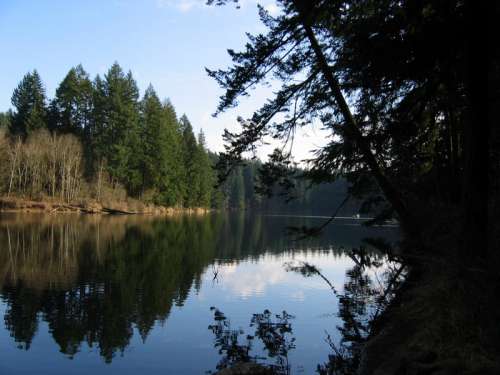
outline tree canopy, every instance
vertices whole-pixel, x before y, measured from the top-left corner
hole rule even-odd
[[[42,81],[36,70],[25,75],[12,95],[14,111],[0,114],[0,126],[9,129],[10,142],[5,142],[6,150],[2,150],[0,157],[4,166],[0,178],[0,192],[27,194],[31,196],[45,194],[72,199],[82,194],[101,199],[103,186],[112,190],[117,200],[120,189],[125,190],[127,195],[147,202],[173,207],[210,207],[214,188],[212,164],[202,133],[197,141],[193,133],[192,126],[185,114],[179,120],[174,107],[169,100],[162,102],[151,85],[147,88],[142,99],[136,82],[131,72],[124,72],[118,63],[114,63],[102,79],[99,75],[92,81],[81,65],[71,68],[56,90],[55,97],[48,103]],[[70,182],[72,194],[66,193]],[[4,132],[1,140],[4,145]]]
[[[35,69],[34,71],[26,74],[13,93],[11,101],[16,110],[13,115],[10,124],[10,129],[12,133],[26,137],[30,132],[47,127],[47,107],[45,89],[38,73]]]
[[[482,230],[473,221],[484,223],[485,209],[484,201],[478,200],[486,191],[486,184],[474,183],[481,165],[486,165],[487,145],[482,141],[480,125],[476,123],[469,51],[471,41],[466,32],[468,21],[467,4],[460,1],[445,2],[425,1],[332,1],[278,0],[279,14],[274,17],[261,6],[258,13],[268,32],[256,35],[248,34],[248,41],[242,52],[228,51],[234,64],[225,70],[206,70],[225,91],[221,97],[215,116],[237,105],[240,97],[249,95],[254,86],[272,81],[281,85],[274,95],[248,119],[240,119],[242,130],[237,133],[225,132],[226,150],[219,162],[222,177],[267,135],[283,142],[283,147],[271,156],[267,170],[274,170],[274,181],[283,179],[290,168],[291,146],[296,129],[319,121],[331,134],[328,144],[319,150],[310,164],[310,175],[319,181],[327,181],[339,175],[347,176],[352,183],[352,194],[371,194],[370,204],[377,203],[385,217],[395,212],[407,232],[418,233],[424,211],[440,210],[464,216],[464,235]],[[209,4],[220,5],[239,1],[209,0]]]

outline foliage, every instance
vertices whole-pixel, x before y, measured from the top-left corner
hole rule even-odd
[[[4,147],[0,159],[4,168],[0,177],[0,185],[9,197],[14,192],[25,196],[36,197],[50,196],[68,202],[75,200],[78,196],[84,182],[82,170],[82,146],[73,135],[66,135],[58,136],[50,133],[46,130],[32,131],[24,143],[20,138],[10,142],[4,134],[0,134],[0,142]]]
[[[9,112],[0,112],[0,129],[8,129],[10,126],[12,114],[11,111],[7,111]]]
[[[11,100],[15,110],[11,118],[10,125],[10,130],[12,134],[21,136],[25,138],[31,132],[38,129],[42,129],[47,127],[47,112],[45,90],[38,72],[35,69],[33,72],[27,73],[14,91]]]
[[[129,196],[162,205],[183,207],[211,207],[214,187],[212,165],[202,133],[197,142],[189,121],[185,115],[178,120],[174,107],[169,101],[161,102],[151,85],[146,91],[143,98],[139,102],[139,90],[131,72],[125,73],[118,63],[114,63],[102,79],[99,75],[92,82],[81,65],[70,70],[57,89],[55,97],[48,106],[42,81],[36,70],[26,75],[14,92],[11,100],[16,110],[0,115],[0,127],[9,129],[10,137],[1,139],[7,148],[0,155],[3,165],[1,176],[0,193],[19,194],[36,197],[43,193],[53,197],[60,196],[65,200],[89,196],[101,200],[103,190],[119,191],[124,186]],[[54,177],[54,168],[56,157],[32,152],[50,153],[50,142],[64,142],[71,138],[72,147],[80,150],[70,155],[78,167],[78,189],[73,189],[70,195],[63,188],[64,183],[54,182],[62,173]],[[51,182],[43,180],[44,176],[52,173]],[[28,153],[34,158],[28,165]],[[90,189],[79,189],[87,184]],[[52,153],[61,152],[56,147]],[[70,133],[73,138],[63,136]]]
[[[225,132],[226,148],[218,163],[221,179],[267,136],[282,141],[281,150],[270,157],[266,184],[282,180],[290,165],[292,143],[297,129],[319,122],[330,134],[328,144],[318,150],[315,158],[310,161],[310,173],[316,181],[324,182],[343,175],[351,181],[351,193],[356,196],[370,196],[385,217],[396,215],[407,233],[421,240],[424,224],[421,218],[437,210],[448,212],[450,221],[457,214],[462,215],[462,248],[474,253],[480,258],[486,256],[486,243],[476,250],[475,237],[484,238],[485,196],[485,183],[471,182],[480,178],[479,170],[487,163],[487,146],[480,124],[484,122],[474,96],[477,92],[469,53],[473,43],[467,35],[465,26],[472,16],[466,2],[402,1],[335,1],[276,0],[280,12],[274,17],[261,6],[258,12],[267,32],[256,35],[248,34],[248,42],[241,52],[228,50],[233,65],[224,70],[206,70],[224,90],[215,115],[236,106],[240,97],[250,95],[251,89],[260,84],[266,85],[271,81],[279,87],[263,106],[247,119],[240,119],[241,131],[236,133]],[[231,0],[209,0],[209,4],[239,3]]]
[[[76,68],[71,68],[66,76],[57,89],[55,97],[50,104],[50,118],[49,125],[51,129],[63,133],[71,133],[81,137],[85,130],[89,130],[93,103],[92,98],[93,91],[91,79],[80,64]]]

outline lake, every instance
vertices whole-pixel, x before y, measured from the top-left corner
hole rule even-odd
[[[0,328],[0,374],[202,374],[215,369],[228,358],[227,340],[236,337],[236,343],[267,364],[285,360],[291,374],[312,374],[318,365],[326,361],[331,350],[325,341],[327,334],[339,341],[338,299],[326,281],[317,275],[307,277],[290,269],[292,265],[307,263],[317,267],[338,292],[343,290],[347,272],[355,263],[346,251],[361,247],[365,237],[380,237],[394,243],[398,238],[398,228],[394,226],[368,228],[351,219],[334,221],[319,237],[297,240],[298,235],[286,236],[286,227],[317,226],[325,220],[316,218],[251,215],[241,213],[161,218],[142,216],[92,216],[33,214],[1,214],[0,219],[0,314],[3,318]],[[286,338],[279,344],[287,350],[274,351],[267,345],[254,314],[269,322],[286,321],[286,330],[279,331]],[[377,270],[367,270],[375,278]]]

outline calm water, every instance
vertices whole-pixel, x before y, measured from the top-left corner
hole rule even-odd
[[[200,374],[214,370],[221,359],[210,325],[214,324],[214,306],[225,314],[232,328],[241,328],[247,334],[254,334],[256,328],[249,326],[252,316],[267,309],[274,313],[286,312],[294,316],[290,321],[295,341],[286,356],[293,374],[310,374],[328,358],[329,348],[325,343],[326,331],[338,340],[337,300],[326,283],[319,277],[304,278],[301,274],[287,271],[284,263],[304,260],[317,266],[338,290],[342,290],[347,271],[354,263],[343,250],[359,246],[363,238],[376,236],[396,241],[398,233],[396,227],[365,228],[350,220],[341,221],[329,227],[322,237],[295,242],[284,234],[286,226],[319,225],[320,219],[237,215],[220,215],[166,219],[143,217],[114,217],[24,214],[0,216],[0,317],[0,374]],[[256,341],[252,352],[265,354],[263,346]]]

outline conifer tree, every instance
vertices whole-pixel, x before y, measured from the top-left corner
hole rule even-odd
[[[57,131],[67,133],[72,133],[76,135],[82,135],[89,130],[92,107],[92,84],[87,73],[80,64],[76,67],[71,69],[59,86],[56,91],[56,95],[50,106],[50,128]]]
[[[191,123],[185,114],[180,119],[180,128],[182,136],[183,154],[184,168],[185,172],[184,181],[185,185],[184,198],[184,206],[189,207],[194,207],[196,203],[198,194],[199,184],[196,168],[198,153],[198,146],[193,131]]]
[[[207,150],[205,136],[202,129],[201,129],[198,136],[198,145],[197,156],[195,165],[198,185],[197,188],[196,206],[203,207],[209,207],[210,205],[213,186],[215,183],[212,166]]]
[[[108,164],[108,171],[114,180],[125,185],[130,193],[137,194],[142,186],[142,177],[140,161],[139,106],[138,101],[139,93],[137,85],[130,72],[125,75],[118,63],[114,63],[106,75],[103,86],[104,96],[104,103],[102,123],[103,140],[106,146],[103,150]]]
[[[242,168],[236,168],[231,175],[229,179],[229,191],[228,204],[230,208],[237,209],[241,209],[245,208],[245,188],[243,176],[242,172]]]
[[[92,83],[92,110],[88,129],[85,133],[85,142],[87,146],[89,163],[87,163],[89,167],[87,171],[88,175],[97,175],[102,173],[106,163],[107,151],[107,145],[105,119],[106,96],[105,92],[104,81],[98,74]]]
[[[27,73],[14,91],[11,100],[15,110],[11,120],[10,129],[11,133],[25,137],[31,132],[35,130],[47,127],[47,114],[45,89],[38,73],[35,69],[32,73]]]
[[[176,112],[174,107],[170,101],[166,100],[163,104],[163,118],[162,133],[163,145],[166,155],[161,189],[163,193],[163,203],[169,206],[177,206],[182,205],[186,190],[184,162],[184,149],[182,139],[181,126],[177,118]]]
[[[152,189],[160,186],[162,176],[165,172],[164,171],[167,156],[162,132],[163,120],[163,113],[161,103],[151,84],[146,90],[144,97],[141,103],[141,132],[142,154],[141,168],[142,172],[142,192],[146,189]]]

